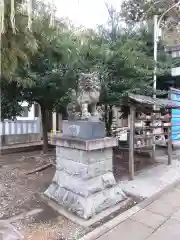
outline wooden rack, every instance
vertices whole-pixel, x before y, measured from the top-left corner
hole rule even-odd
[[[161,135],[167,136],[168,158],[168,164],[170,165],[172,162],[172,141],[171,132],[172,134],[171,127],[171,109],[174,108],[180,108],[180,107],[171,101],[167,100],[159,99],[154,99],[149,97],[138,95],[130,94],[125,100],[126,107],[128,102],[130,123],[129,130],[129,169],[130,179],[133,180],[134,178],[134,153],[137,149],[142,150],[142,149],[149,148],[152,153],[152,161],[155,162],[155,136],[163,136]],[[135,127],[136,120],[145,122],[149,122],[150,126],[142,127]],[[148,119],[146,117],[142,117],[136,118],[136,113],[144,113],[144,116],[151,113]],[[166,124],[162,124],[155,127],[155,121],[162,121]],[[162,130],[158,133],[155,133],[156,128]],[[145,144],[136,144],[141,140]],[[164,129],[167,129],[167,133],[164,133]],[[162,117],[163,114],[166,114],[166,117]],[[153,110],[155,105],[157,110]]]
[[[156,126],[154,121],[163,121],[165,120],[161,117],[153,117],[147,120],[150,124],[152,126],[144,127],[140,127],[136,128],[135,125],[135,115],[137,112],[139,110],[132,107],[130,109],[130,130],[129,151],[129,167],[130,179],[134,179],[134,149],[137,149],[150,148],[152,152],[152,159],[155,163],[155,149],[153,149],[156,135],[157,136],[167,135],[168,155],[168,164],[172,164],[172,148],[171,127],[171,117],[165,119],[170,124],[166,124],[166,126],[163,124]],[[160,129],[160,133],[155,133],[155,129]],[[161,110],[159,110],[159,113],[154,113],[153,111],[153,114],[161,114]],[[164,133],[164,128],[167,128],[167,133]],[[140,141],[145,143],[143,144],[138,144]],[[135,134],[138,130],[139,134]],[[170,110],[168,113],[171,114]],[[136,120],[142,120],[140,119],[142,118],[138,119]]]

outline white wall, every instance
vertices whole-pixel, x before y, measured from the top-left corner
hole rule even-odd
[[[31,107],[32,108],[30,108],[28,113],[28,117],[25,117],[21,116],[17,117],[17,120],[32,120],[36,119],[35,116],[35,107],[33,103]],[[20,104],[24,107],[28,106],[28,102],[25,101]]]
[[[23,134],[36,133],[40,133],[40,120],[41,119],[37,118],[33,120],[27,119],[29,120],[20,120],[16,121],[6,120],[4,122],[0,122],[0,136],[3,135],[12,135],[17,134],[15,135],[21,134],[19,135]]]
[[[172,68],[171,75],[174,76],[180,76],[180,67],[175,67],[177,68]]]

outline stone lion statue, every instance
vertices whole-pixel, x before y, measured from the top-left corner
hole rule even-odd
[[[78,81],[78,88],[76,93],[75,90],[72,90],[71,101],[68,105],[67,108],[67,112],[69,116],[69,118],[80,119],[88,119],[93,116],[98,117],[99,115],[98,111],[97,110],[97,104],[99,100],[101,88],[101,83],[99,77],[97,73],[88,73],[90,74],[81,73],[79,78]]]

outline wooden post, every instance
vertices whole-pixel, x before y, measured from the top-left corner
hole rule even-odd
[[[168,126],[168,165],[171,165],[172,163],[172,126],[170,126],[169,128]],[[172,124],[171,117],[169,120],[171,121],[169,121],[171,125],[172,125]],[[172,115],[172,112],[171,114],[172,111],[170,111],[170,115]]]
[[[59,113],[58,116],[58,130],[61,134],[62,128],[62,114]]]
[[[155,162],[156,158],[156,146],[155,142],[156,138],[155,133],[155,122],[154,117],[157,118],[155,117],[157,113],[155,112],[153,112],[153,121],[152,122],[153,130],[152,145],[152,162]]]
[[[39,104],[38,105],[38,109],[39,107],[38,112],[38,116],[40,120],[40,134],[42,140],[43,138],[43,134],[42,125],[42,121],[41,108]]]
[[[52,127],[53,135],[56,134],[56,112],[53,112],[52,115]]]
[[[135,110],[131,105],[130,110],[130,129],[129,146],[129,168],[130,180],[133,180],[134,178],[134,140],[135,124]]]
[[[168,114],[169,112],[170,117],[169,119],[170,127],[168,127],[168,165],[171,165],[172,163],[172,109],[169,109]],[[171,100],[171,93],[169,90],[168,95],[168,99]]]

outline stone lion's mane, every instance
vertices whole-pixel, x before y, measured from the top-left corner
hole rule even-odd
[[[86,74],[84,73],[80,75],[78,82],[78,90],[81,91],[88,91],[90,90],[99,91],[101,86],[101,83],[97,74],[97,73]]]
[[[89,119],[89,117],[94,116],[98,116],[98,114],[96,106],[99,100],[100,93],[101,87],[101,83],[99,77],[97,73],[92,73],[88,74],[82,73],[79,78],[78,81],[78,87],[77,92],[71,95],[71,102],[68,104],[67,109],[68,116],[73,118],[75,119],[79,118],[80,115],[82,119]]]

